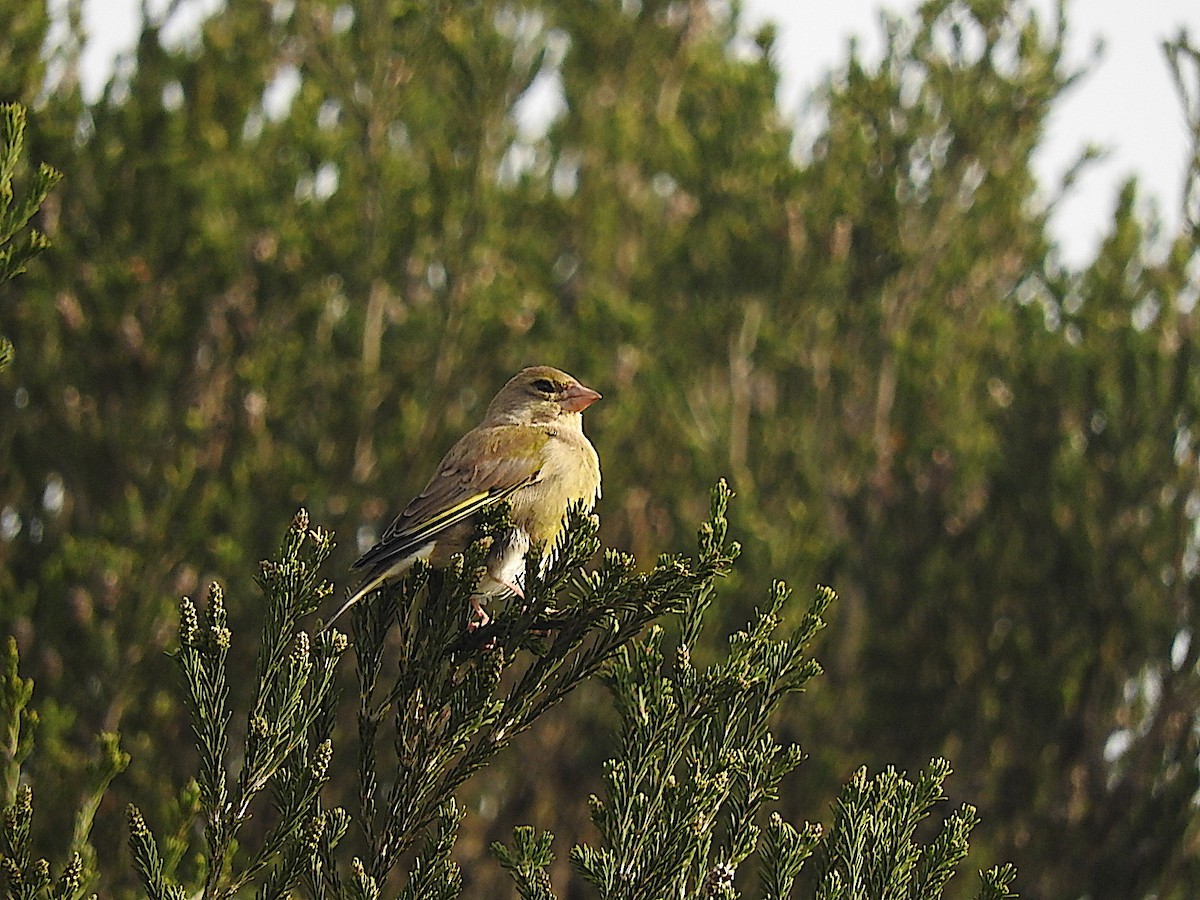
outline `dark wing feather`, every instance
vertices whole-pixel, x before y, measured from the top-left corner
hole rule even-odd
[[[376,568],[415,552],[447,530],[468,520],[478,512],[508,497],[518,489],[537,480],[540,473],[539,461],[536,454],[522,454],[517,458],[497,452],[503,444],[504,434],[498,434],[492,440],[479,443],[463,439],[448,452],[437,472],[420,494],[412,500],[387,529],[379,542],[356,561],[352,568]],[[465,459],[474,454],[475,460]]]

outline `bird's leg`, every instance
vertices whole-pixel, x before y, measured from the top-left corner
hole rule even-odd
[[[523,590],[516,584],[515,581],[502,581],[501,584],[506,588],[511,591],[517,596],[524,600],[525,596]]]
[[[472,632],[487,625],[492,620],[484,609],[477,597],[472,596],[470,601],[472,612],[472,616],[468,623],[467,628],[468,632]]]

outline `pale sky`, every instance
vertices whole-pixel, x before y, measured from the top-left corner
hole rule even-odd
[[[1042,183],[1052,190],[1085,144],[1096,143],[1110,153],[1076,184],[1069,201],[1058,207],[1051,228],[1067,262],[1076,266],[1088,260],[1108,227],[1119,183],[1132,174],[1139,178],[1145,196],[1155,203],[1170,232],[1178,227],[1187,138],[1181,109],[1160,45],[1183,27],[1200,42],[1200,3],[1195,0],[1074,0],[1068,3],[1068,59],[1077,66],[1090,61],[1097,41],[1103,41],[1105,51],[1088,76],[1060,101],[1035,166]],[[799,117],[803,101],[846,56],[847,41],[855,35],[866,61],[877,61],[881,49],[879,9],[907,14],[919,6],[917,0],[743,0],[748,32],[768,18],[779,25],[777,57],[784,77],[779,99],[785,116]],[[84,17],[92,38],[84,54],[85,71],[93,73],[90,93],[94,96],[115,55],[134,44],[138,0],[84,0]],[[1032,0],[1049,22],[1054,0]],[[215,8],[221,0],[191,0],[191,5],[205,11]],[[166,4],[151,1],[152,10]]]

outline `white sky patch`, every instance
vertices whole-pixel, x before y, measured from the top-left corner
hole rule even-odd
[[[519,136],[522,140],[532,142],[544,138],[554,120],[566,112],[566,106],[563,83],[559,71],[543,69],[533,81],[514,107],[514,116],[517,122]]]
[[[298,67],[288,65],[280,68],[264,91],[262,102],[264,113],[269,121],[278,122],[286,117],[301,87],[302,79]]]

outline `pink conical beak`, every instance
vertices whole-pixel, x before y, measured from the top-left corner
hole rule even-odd
[[[577,383],[567,388],[563,393],[559,402],[563,409],[569,412],[581,412],[593,403],[600,399],[602,395],[598,392],[581,384]]]

